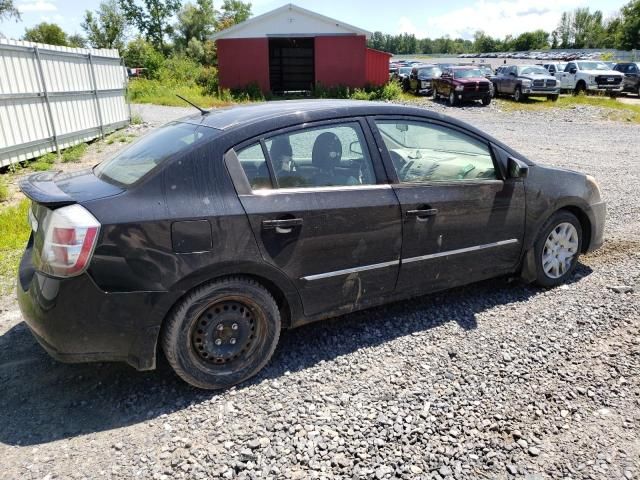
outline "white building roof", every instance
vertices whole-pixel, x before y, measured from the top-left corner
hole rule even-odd
[[[371,32],[356,27],[308,10],[293,4],[286,4],[281,7],[250,19],[210,36],[212,40],[240,38],[287,37],[305,37],[329,35],[363,35],[370,39]]]

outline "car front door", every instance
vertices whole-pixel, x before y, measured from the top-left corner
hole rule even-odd
[[[638,89],[639,81],[639,73],[637,65],[633,63],[628,64],[624,73],[625,78],[624,79],[624,88],[628,90],[636,91]]]
[[[525,205],[524,184],[522,179],[507,179],[504,174],[503,159],[496,158],[496,150],[485,140],[457,127],[441,122],[402,118],[376,117],[370,121],[388,169],[396,175],[394,188],[401,204],[403,225],[402,260],[397,289],[419,292],[428,292],[476,281],[515,270],[520,259],[525,222]]]
[[[566,66],[564,72],[562,72],[561,83],[561,88],[571,90],[575,88],[575,79],[577,72],[577,66],[574,62],[569,62]]]
[[[398,274],[402,235],[399,203],[385,176],[377,150],[368,148],[373,141],[364,120],[355,119],[347,121],[302,125],[243,143],[227,153],[226,161],[233,172],[233,165],[241,165],[242,179],[234,178],[240,200],[247,214],[264,260],[282,271],[292,280],[301,296],[305,315],[311,316],[335,310],[347,311],[372,303],[394,290]]]

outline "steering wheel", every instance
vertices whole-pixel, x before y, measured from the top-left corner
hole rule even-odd
[[[408,161],[398,172],[398,176],[400,180],[404,180],[406,177],[411,168],[414,163],[414,161]]]

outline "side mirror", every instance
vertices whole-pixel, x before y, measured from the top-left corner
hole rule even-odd
[[[528,165],[520,160],[516,159],[512,157],[508,157],[508,178],[523,178],[527,177],[529,169]]]
[[[363,154],[360,142],[359,141],[355,141],[350,143],[350,147],[349,148],[350,152],[354,154],[361,155]]]
[[[509,73],[510,76],[514,76],[515,78],[516,74],[516,73],[512,71],[510,72]]]
[[[408,131],[408,124],[404,123],[400,123],[395,125],[396,129],[400,131],[404,132]]]
[[[576,68],[571,68],[569,72],[569,73],[574,74],[578,71],[577,70]]]

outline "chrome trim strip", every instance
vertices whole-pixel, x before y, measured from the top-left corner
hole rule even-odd
[[[267,196],[280,194],[303,193],[326,192],[354,191],[369,190],[391,189],[393,187],[389,184],[373,184],[371,185],[347,185],[343,186],[307,187],[284,188],[274,189],[252,190],[251,194],[247,194],[243,196],[249,195],[256,196]]]
[[[310,281],[328,278],[336,276],[344,275],[381,268],[385,268],[390,266],[399,265],[400,261],[398,260],[369,265],[347,269],[335,271],[312,275],[307,276],[300,278],[303,280]]]
[[[504,240],[493,243],[468,247],[460,249],[452,250],[430,254],[421,256],[402,259],[402,263],[409,263],[432,259],[447,256],[482,250],[484,249],[502,246],[518,243],[518,239],[511,239],[507,240]]]

